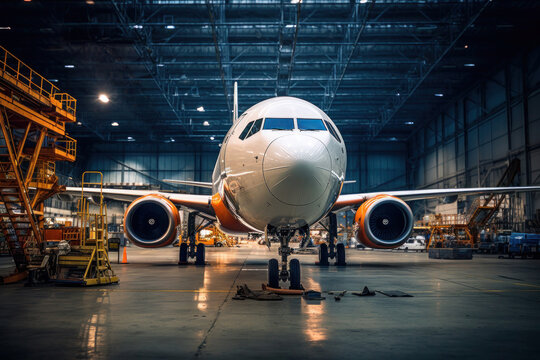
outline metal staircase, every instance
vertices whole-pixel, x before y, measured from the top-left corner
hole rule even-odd
[[[55,172],[55,161],[74,161],[76,156],[76,141],[68,136],[65,131],[66,123],[76,122],[76,99],[60,90],[45,78],[0,46],[0,228],[15,263],[16,271],[12,276],[0,277],[0,283],[8,283],[20,280],[27,276],[27,272],[42,266],[47,256],[43,256],[43,242],[44,201],[62,190]]]
[[[33,260],[32,256],[36,249],[30,249],[30,244],[37,244],[39,247],[41,240],[41,235],[40,230],[33,215],[32,207],[28,195],[28,191],[16,152],[12,134],[7,117],[7,111],[0,111],[0,124],[2,132],[2,137],[0,143],[0,228],[5,237],[5,240],[12,254],[16,267],[19,272],[24,271],[29,263]]]

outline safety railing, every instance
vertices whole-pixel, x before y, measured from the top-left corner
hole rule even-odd
[[[76,157],[76,148],[77,142],[75,139],[65,135],[64,137],[56,140],[54,144],[54,147],[61,151],[65,152],[68,156]]]
[[[76,108],[76,99],[65,93],[61,93],[59,89],[48,80],[28,66],[0,45],[0,76],[9,82],[13,84],[25,92],[35,97],[41,96],[49,99],[54,99],[60,102],[62,109],[75,116]]]
[[[49,183],[56,178],[55,163],[51,161],[40,161],[37,165],[32,178],[32,182],[44,184]]]

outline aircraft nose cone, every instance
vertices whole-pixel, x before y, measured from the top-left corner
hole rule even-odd
[[[281,137],[273,141],[266,150],[263,163],[263,172],[265,181],[269,190],[277,199],[286,204],[298,206],[310,204],[318,199],[324,192],[328,186],[331,176],[331,160],[328,150],[322,142],[315,138],[304,135],[291,135]]]

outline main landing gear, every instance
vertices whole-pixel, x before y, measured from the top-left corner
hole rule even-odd
[[[178,265],[184,265],[189,264],[188,261],[189,258],[195,258],[195,265],[205,265],[205,247],[203,243],[196,244],[196,234],[201,230],[210,225],[210,221],[204,221],[198,226],[196,225],[196,221],[197,212],[190,212],[188,216],[188,226],[187,231],[188,241],[186,242],[182,241],[179,245],[179,260]]]
[[[280,269],[278,259],[270,259],[268,265],[268,286],[272,288],[280,288],[279,284],[280,280],[284,282],[289,281],[290,285],[289,289],[299,290],[303,290],[303,287],[300,281],[301,276],[299,259],[292,259],[288,263],[288,256],[291,254],[292,250],[289,246],[290,239],[294,236],[296,230],[286,229],[275,230],[269,226],[267,229],[267,234],[271,234],[277,236],[280,241],[280,246],[278,252],[281,256],[281,271]],[[305,236],[306,232],[300,229],[300,233]],[[306,235],[309,236],[309,227]]]
[[[328,216],[329,220],[329,224],[328,231],[329,235],[328,239],[329,245],[322,243],[319,248],[319,260],[317,264],[320,266],[329,266],[329,259],[336,259],[335,266],[346,266],[345,255],[345,247],[343,243],[336,244],[337,236],[337,215],[331,212]]]

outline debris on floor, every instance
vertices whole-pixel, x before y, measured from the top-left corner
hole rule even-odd
[[[325,300],[325,297],[322,297],[320,292],[312,290],[309,290],[304,292],[303,297],[306,300]]]
[[[327,292],[332,295],[336,294],[335,295],[334,297],[335,301],[340,301],[342,297],[346,294],[347,291],[345,290],[343,291],[337,292],[333,291]]]
[[[265,284],[262,284],[262,290],[265,291],[280,295],[302,295],[304,292],[303,286],[302,289],[290,289],[272,288]]]
[[[251,299],[261,301],[270,301],[283,300],[283,298],[279,295],[266,290],[252,290],[245,284],[242,286],[237,286],[237,293],[232,299],[236,300],[240,300]]]
[[[376,292],[378,292],[386,296],[391,297],[413,297],[413,295],[408,294],[404,292],[396,290],[392,291],[384,291],[376,290]]]
[[[351,293],[354,295],[359,296],[375,296],[377,292],[369,290],[369,289],[366,285],[361,293],[355,292]]]

